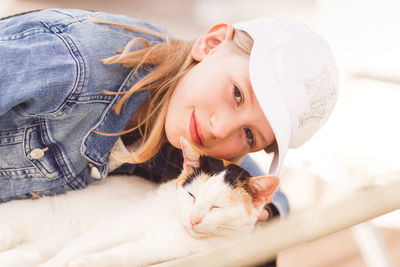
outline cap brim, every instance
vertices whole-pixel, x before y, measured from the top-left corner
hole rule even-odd
[[[274,133],[279,151],[275,154],[269,169],[269,174],[274,175],[279,175],[289,144],[291,136],[291,120],[281,85],[276,77],[275,72],[270,63],[271,59],[268,57],[268,53],[264,52],[262,47],[257,47],[257,42],[255,42],[250,56],[249,73],[252,86],[258,102],[263,110],[264,114],[270,125]]]

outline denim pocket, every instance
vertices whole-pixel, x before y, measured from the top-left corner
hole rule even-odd
[[[23,148],[25,129],[14,129],[16,130],[4,131],[0,131],[0,176],[4,176],[18,179],[25,178],[32,178],[38,176],[38,172],[35,168],[27,159],[24,152]]]
[[[21,179],[25,178],[53,180],[62,176],[61,171],[57,168],[57,164],[54,152],[54,147],[45,144],[43,137],[45,133],[41,131],[41,127],[38,125],[27,128],[21,128],[8,131],[0,131],[0,176],[4,176],[16,179]]]
[[[62,177],[62,173],[58,167],[57,160],[56,145],[52,144],[45,144],[44,140],[48,139],[48,137],[45,130],[40,128],[39,125],[35,127],[27,128],[25,132],[24,148],[26,157],[31,163],[42,175],[44,177],[48,179],[54,179]]]

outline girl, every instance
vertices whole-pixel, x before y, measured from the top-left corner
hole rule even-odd
[[[0,201],[54,195],[81,188],[103,179],[111,172],[137,174],[159,182],[177,175],[182,162],[179,140],[182,135],[201,151],[217,158],[238,160],[251,151],[275,152],[269,173],[278,175],[288,148],[300,146],[310,138],[326,121],[336,102],[338,86],[337,68],[329,48],[325,41],[302,24],[285,19],[255,20],[233,25],[226,23],[215,24],[195,41],[171,40],[162,28],[129,17],[89,11],[52,9],[27,13],[0,20]],[[285,213],[288,208],[285,198],[278,193],[272,211]],[[242,162],[252,175],[258,175],[256,165],[247,158]]]

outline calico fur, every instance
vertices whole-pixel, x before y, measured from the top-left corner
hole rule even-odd
[[[159,186],[139,177],[117,176],[108,178],[104,181],[80,191],[74,191],[55,197],[45,197],[35,200],[13,201],[0,205],[0,266],[14,267],[31,266],[51,267],[64,266],[143,266],[181,257],[213,247],[251,232],[263,207],[268,201],[278,186],[278,178],[269,176],[251,177],[246,171],[235,165],[224,166],[222,161],[198,154],[185,139],[181,140],[185,164],[182,173],[178,178]]]

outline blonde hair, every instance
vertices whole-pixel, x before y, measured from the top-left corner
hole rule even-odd
[[[137,111],[128,125],[129,129],[119,133],[111,134],[104,134],[109,136],[121,135],[138,130],[142,138],[142,143],[138,149],[129,155],[125,156],[119,155],[118,159],[123,162],[134,163],[141,163],[149,160],[157,154],[163,143],[167,141],[164,128],[167,109],[171,96],[177,84],[182,76],[198,62],[191,57],[191,51],[195,41],[185,41],[174,39],[170,39],[165,35],[158,32],[126,25],[94,19],[95,22],[117,26],[136,32],[141,32],[161,38],[164,42],[152,45],[145,39],[141,37],[136,38],[129,42],[120,54],[101,60],[103,63],[108,64],[120,63],[125,67],[136,68],[136,70],[142,68],[149,68],[150,72],[136,83],[127,91],[118,93],[106,91],[104,92],[108,94],[121,94],[123,95],[114,107],[116,114],[120,114],[122,107],[127,100],[133,93],[145,90],[149,90],[150,94]],[[250,55],[253,43],[252,39],[246,32],[235,30],[233,37],[233,41],[237,46],[241,52]],[[142,45],[142,49],[131,51],[131,48],[138,44]],[[156,67],[153,70],[148,67],[151,65]]]

